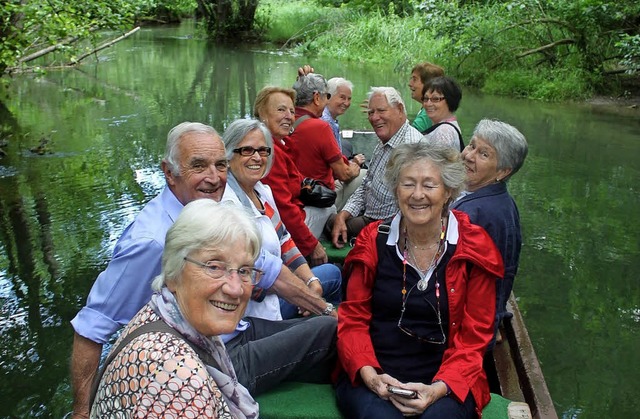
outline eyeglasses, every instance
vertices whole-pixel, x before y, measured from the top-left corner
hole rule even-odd
[[[403,302],[400,317],[397,324],[399,329],[406,334],[419,340],[427,343],[436,344],[445,344],[447,339],[443,329],[442,320],[440,309],[440,293],[439,289],[440,285],[437,281],[437,276],[434,277],[435,283],[435,291],[437,308],[427,300],[425,300],[434,310],[436,314],[441,335],[437,335],[436,337],[424,337],[420,336],[407,327],[402,325],[402,322],[406,307],[406,302],[409,296],[417,284],[413,286],[405,296],[403,296]]]
[[[321,92],[317,91],[315,92],[319,94],[320,95],[324,95],[322,94],[326,95],[327,100],[328,100],[333,96],[330,93],[326,92]]]
[[[202,263],[188,257],[184,257],[184,260],[204,268],[205,272],[211,277],[215,279],[219,279],[225,276],[229,276],[235,271],[243,283],[251,283],[251,285],[256,285],[260,280],[264,272],[258,269],[249,267],[231,268],[228,267],[226,262],[214,260]]]
[[[423,98],[423,103],[427,103],[430,101],[435,104],[436,103],[438,103],[446,99],[445,98],[444,96],[437,97],[439,96],[428,97],[426,96],[424,97]]]
[[[262,157],[268,157],[271,153],[271,148],[265,146],[257,148],[254,148],[250,146],[243,146],[245,147],[240,147],[232,150],[233,152],[241,155],[246,157],[253,156],[256,152]]]

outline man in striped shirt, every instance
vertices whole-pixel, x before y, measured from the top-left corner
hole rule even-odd
[[[379,140],[374,150],[366,177],[349,199],[342,210],[336,215],[329,218],[325,227],[326,234],[331,236],[334,246],[341,248],[350,239],[354,237],[368,224],[376,220],[388,218],[395,214],[398,210],[393,194],[384,182],[384,174],[387,162],[393,149],[403,143],[416,143],[422,140],[422,134],[408,123],[405,105],[398,91],[392,87],[373,87],[368,95],[368,119]]]

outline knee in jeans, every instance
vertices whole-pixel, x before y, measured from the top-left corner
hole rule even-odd
[[[316,332],[316,335],[326,336],[334,339],[337,332],[337,319],[331,316],[318,316],[309,319],[309,321],[314,322],[313,327]]]

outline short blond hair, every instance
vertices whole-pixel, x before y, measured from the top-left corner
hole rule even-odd
[[[273,86],[267,86],[260,90],[257,95],[254,104],[254,117],[260,118],[260,113],[263,113],[266,109],[269,97],[275,93],[282,93],[288,96],[292,99],[292,103],[295,103],[296,98],[296,94],[295,90],[289,88],[285,88]]]

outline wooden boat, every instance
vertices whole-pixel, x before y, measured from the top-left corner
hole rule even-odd
[[[507,303],[507,310],[513,314],[512,319],[504,319],[500,331],[502,338],[502,342],[496,345],[493,352],[493,369],[491,365],[486,366],[490,381],[491,391],[515,402],[525,402],[529,406],[532,419],[557,419],[558,417],[540,365],[513,293],[512,293]]]

